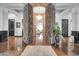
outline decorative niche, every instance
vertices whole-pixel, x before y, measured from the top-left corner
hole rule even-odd
[[[16,22],[16,28],[20,28],[21,26],[20,22]]]

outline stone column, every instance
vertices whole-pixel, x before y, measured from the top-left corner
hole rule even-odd
[[[49,44],[52,44],[53,40],[53,27],[55,23],[55,8],[51,3],[47,5],[49,6],[46,7],[46,39],[48,40]]]

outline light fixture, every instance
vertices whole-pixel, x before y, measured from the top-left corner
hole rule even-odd
[[[34,7],[33,9],[33,13],[45,13],[45,7]]]

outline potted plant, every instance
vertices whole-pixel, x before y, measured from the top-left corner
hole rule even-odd
[[[58,24],[59,23],[56,23],[53,28],[53,32],[55,37],[54,41],[55,39],[55,44],[54,42],[55,46],[56,46],[60,44],[61,46],[60,42],[61,43],[63,39],[64,41],[64,36],[63,38],[62,33]]]
[[[59,28],[58,23],[56,23],[53,28],[53,32],[55,36],[59,35],[60,33],[60,26]]]

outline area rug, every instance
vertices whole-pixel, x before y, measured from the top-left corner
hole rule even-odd
[[[21,56],[56,56],[56,54],[52,48],[51,46],[42,46],[36,45],[38,46],[27,46],[23,52],[22,52]]]

